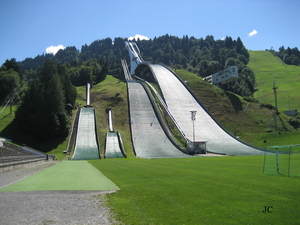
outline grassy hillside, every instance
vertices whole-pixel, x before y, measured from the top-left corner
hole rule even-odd
[[[16,109],[16,106],[13,106],[12,109],[12,115],[10,112],[10,107],[6,107],[4,110],[3,109],[3,108],[4,107],[0,107],[0,113],[2,110],[3,110],[2,115],[1,113],[0,118],[0,136],[5,136],[7,138],[12,138],[11,135],[11,127],[8,127],[9,123],[10,125],[14,119],[15,115],[14,113]]]
[[[298,132],[288,123],[289,117],[281,113],[280,116],[281,120],[277,119],[277,124],[281,134],[269,132],[274,129],[273,111],[266,108],[261,108],[259,103],[249,102],[246,101],[241,97],[232,93],[226,92],[204,81],[195,75],[184,70],[176,70],[176,72],[182,80],[184,80],[189,87],[197,97],[211,113],[217,121],[230,132],[236,136],[240,137],[242,140],[259,147],[264,147],[274,145],[278,145],[299,144],[300,136],[300,132]],[[283,135],[286,130],[290,131]]]
[[[248,66],[256,73],[257,92],[255,92],[255,96],[260,102],[265,103],[270,103],[275,106],[275,101],[273,91],[273,82],[276,81],[277,91],[278,107],[279,111],[294,109],[300,110],[300,67],[292,65],[287,65],[282,62],[278,57],[273,56],[270,52],[266,51],[249,51],[250,55],[250,60]]]
[[[115,131],[119,131],[121,134],[124,146],[126,152],[128,157],[134,156],[131,140],[130,130],[129,123],[128,104],[127,97],[127,90],[126,83],[120,81],[112,76],[108,75],[106,79],[98,84],[93,86],[91,90],[91,107],[96,108],[96,115],[98,131],[99,138],[101,151],[101,155],[104,154],[106,133],[108,132],[108,116],[106,112],[106,108],[112,108],[113,123]],[[83,108],[86,104],[86,86],[77,87],[78,96],[77,103],[81,104]]]

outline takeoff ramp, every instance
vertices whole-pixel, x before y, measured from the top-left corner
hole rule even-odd
[[[108,121],[109,133],[108,131],[106,137],[105,154],[105,158],[121,158],[126,157],[126,156],[121,138],[121,136],[119,132],[116,132],[114,131],[112,114],[112,109],[110,108],[107,109],[108,117]]]
[[[72,159],[73,160],[78,160],[99,159],[100,157],[99,150],[96,132],[95,113],[95,110],[92,108],[82,108],[80,113],[79,120],[75,149]]]
[[[159,122],[156,117],[155,113],[153,109],[150,101],[142,85],[133,81],[127,81],[128,88],[128,92],[130,109],[130,119],[131,123],[132,139],[135,152],[137,157],[142,158],[165,158],[186,157],[190,156],[183,153],[173,145],[164,132]]]
[[[108,158],[124,158],[123,151],[121,148],[122,148],[119,142],[118,132],[107,132],[106,141],[105,157]]]
[[[195,140],[202,140],[207,141],[207,150],[212,152],[230,155],[259,155],[264,154],[264,150],[250,146],[240,141],[232,136],[219,126],[216,122],[186,88],[184,84],[168,69],[160,65],[149,64],[149,66],[157,80],[163,94],[163,96],[170,111],[188,139],[193,140],[193,124],[190,111],[197,111],[195,124]]]

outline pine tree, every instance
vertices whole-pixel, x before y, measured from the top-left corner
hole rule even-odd
[[[62,84],[58,75],[55,64],[51,61],[47,60],[44,65],[38,78],[33,81],[29,89],[26,93],[22,103],[19,107],[16,113],[16,119],[22,130],[31,134],[34,136],[43,140],[52,138],[58,136],[62,136],[64,137],[68,135],[69,127],[69,118],[66,112],[66,103]]]

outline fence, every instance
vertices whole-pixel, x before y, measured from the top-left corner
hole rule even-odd
[[[267,151],[265,152],[264,161],[264,165],[263,170],[264,174],[281,176],[294,177],[300,177],[300,143],[299,145],[295,145],[275,146],[271,146],[267,147],[267,150],[271,150],[274,152],[272,153]]]
[[[44,156],[33,155],[30,155],[26,156],[14,156],[0,157],[0,164],[14,163],[22,161],[39,160],[44,160],[46,159],[46,155]]]

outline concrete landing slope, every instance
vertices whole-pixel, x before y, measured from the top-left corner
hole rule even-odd
[[[156,116],[150,101],[142,85],[138,83],[131,81],[127,82],[128,89],[129,105],[130,111],[130,115],[132,138],[134,149],[137,157],[142,158],[166,158],[187,157],[191,157],[183,153],[173,145],[164,132]]]
[[[195,140],[203,140],[207,141],[207,150],[212,152],[230,155],[261,155],[265,152],[261,149],[249,146],[241,142],[232,136],[219,126],[215,121],[202,107],[176,76],[166,68],[160,65],[149,65],[157,79],[167,105],[169,109],[172,113],[175,119],[183,131],[186,135],[188,139],[193,140],[193,125],[190,111],[197,111],[195,125]]]
[[[76,140],[75,148],[72,160],[78,160],[99,159],[100,157],[99,150],[96,132],[95,111],[93,108],[82,108],[80,114],[79,118],[77,135]]]
[[[116,132],[107,132],[106,140],[105,157],[108,158],[124,158],[121,147],[119,141],[118,133]]]

